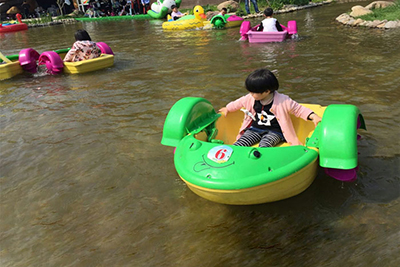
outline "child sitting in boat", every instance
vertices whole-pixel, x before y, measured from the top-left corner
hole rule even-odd
[[[219,110],[226,116],[228,113],[243,109],[247,115],[242,123],[237,140],[233,145],[242,146],[251,146],[259,142],[259,147],[273,147],[280,143],[285,141],[292,145],[303,145],[297,137],[290,116],[292,114],[305,120],[309,120],[313,122],[315,127],[322,119],[310,109],[299,104],[286,95],[278,93],[279,84],[277,79],[274,74],[267,69],[263,68],[256,70],[249,75],[245,82],[245,87],[250,93],[230,103]]]
[[[227,8],[222,8],[219,14],[217,15],[225,16],[223,15],[227,14]]]
[[[184,14],[179,11],[178,10],[178,9],[176,5],[172,5],[171,8],[172,11],[171,16],[174,21],[186,15],[187,14]]]
[[[92,42],[90,37],[86,30],[81,29],[76,31],[75,35],[75,39],[76,41],[66,55],[63,61],[68,62],[74,62],[81,61],[89,59],[98,58],[101,54],[101,50],[97,47],[95,42]]]
[[[280,24],[277,19],[273,18],[273,9],[271,8],[266,8],[263,13],[265,19],[262,21],[257,29],[257,31],[270,32],[283,31],[283,30]]]

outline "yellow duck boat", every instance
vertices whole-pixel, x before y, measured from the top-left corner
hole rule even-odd
[[[193,11],[195,15],[187,15],[177,20],[173,21],[169,21],[165,22],[162,24],[162,28],[166,30],[185,30],[190,29],[203,28],[204,24],[204,21],[206,21],[206,17],[204,13],[204,9],[200,6],[199,5],[194,7]]]

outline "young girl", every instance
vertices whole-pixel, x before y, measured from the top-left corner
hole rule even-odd
[[[77,30],[75,34],[75,39],[76,41],[66,55],[64,59],[65,62],[75,62],[99,57],[101,53],[101,50],[97,47],[95,42],[92,42],[90,37],[88,33],[84,30],[80,29],[82,30]]]
[[[271,147],[275,146],[281,142],[285,141],[292,145],[303,145],[298,139],[289,115],[292,114],[305,120],[312,120],[315,126],[321,121],[321,118],[310,109],[299,104],[286,95],[278,93],[279,84],[277,79],[273,73],[266,69],[262,68],[256,70],[249,75],[245,82],[245,87],[250,93],[230,103],[219,110],[226,116],[229,112],[233,112],[244,108],[251,113],[245,118],[239,132],[238,139],[233,145],[242,146],[251,146],[259,142],[259,147]]]

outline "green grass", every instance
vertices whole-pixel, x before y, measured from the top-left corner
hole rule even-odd
[[[391,21],[400,20],[400,0],[397,0],[395,5],[386,8],[376,9],[372,9],[373,13],[358,17],[362,19],[367,21],[380,20],[386,20]]]

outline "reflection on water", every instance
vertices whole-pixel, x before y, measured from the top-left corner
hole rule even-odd
[[[31,47],[40,52],[71,46],[75,29],[84,28],[89,31],[93,40],[106,42],[116,54],[115,65],[109,69],[81,75],[47,75],[43,69],[37,74],[26,74],[0,82],[1,224],[0,254],[2,266],[278,266],[346,266],[350,263],[357,266],[399,266],[399,214],[399,96],[400,73],[399,30],[382,30],[344,27],[333,20],[350,9],[355,3],[335,4],[276,16],[284,24],[293,19],[298,23],[299,38],[278,44],[253,44],[239,41],[239,29],[200,31],[164,32],[161,28],[162,21],[115,21],[82,23],[41,28],[1,36],[0,45],[3,54],[14,54],[23,48]],[[243,81],[251,71],[260,67],[268,67],[277,75],[281,86],[279,90],[298,101],[326,105],[334,103],[356,104],[366,119],[367,129],[359,143],[359,176],[357,182],[345,184],[328,177],[321,171],[312,185],[302,194],[279,202],[261,205],[240,207],[215,204],[193,194],[178,177],[173,165],[173,148],[160,146],[163,123],[170,107],[182,97],[191,96],[206,97],[216,109],[246,93]]]

